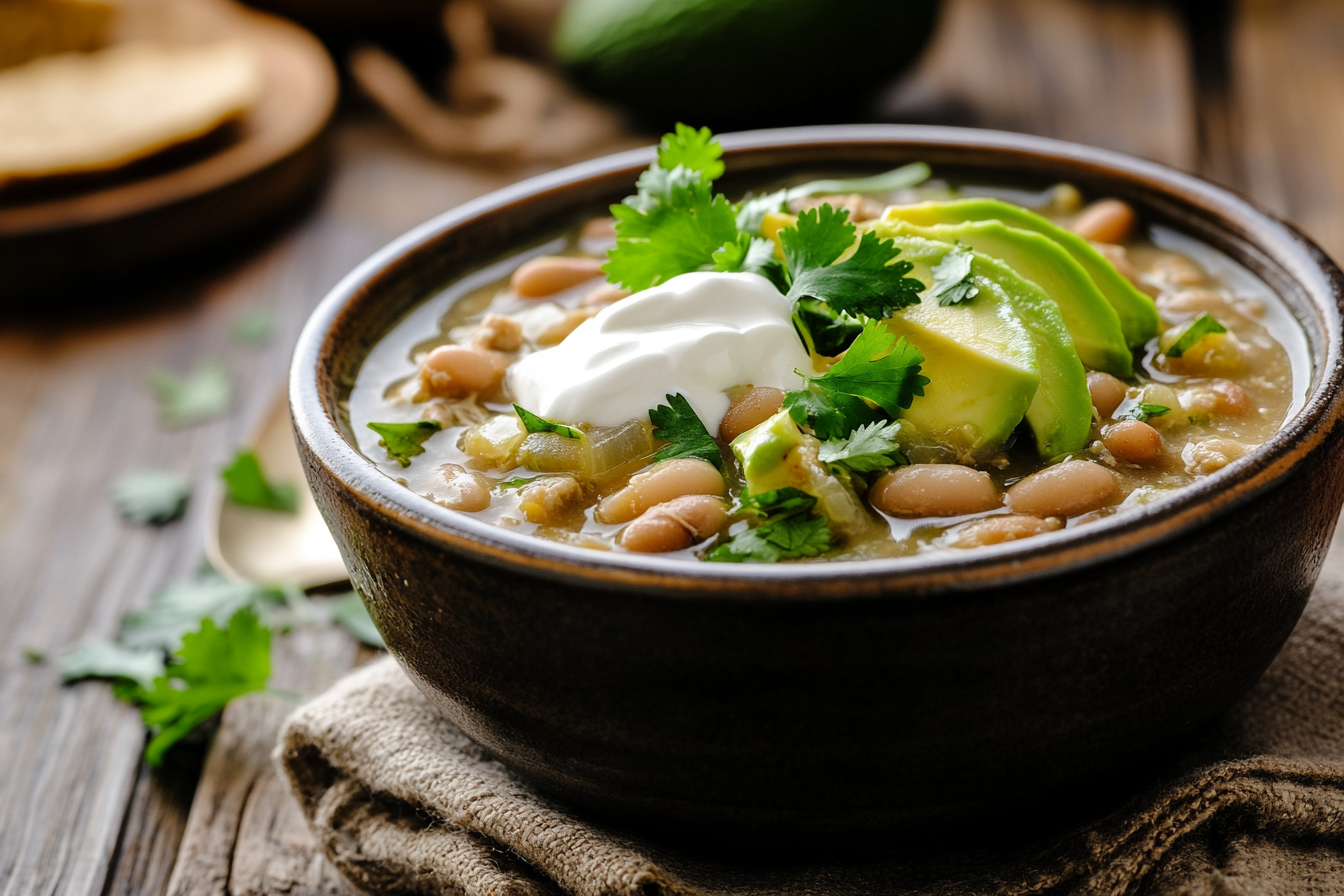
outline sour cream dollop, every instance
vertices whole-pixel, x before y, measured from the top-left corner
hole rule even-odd
[[[560,345],[525,356],[510,369],[507,386],[518,403],[529,411],[557,421],[609,426],[647,417],[649,410],[667,402],[667,394],[682,393],[710,432],[716,432],[730,404],[725,390],[738,385],[770,386],[787,391],[800,389],[803,380],[794,371],[812,372],[811,359],[790,322],[791,302],[766,279],[754,273],[687,273],[611,305],[578,327]]]

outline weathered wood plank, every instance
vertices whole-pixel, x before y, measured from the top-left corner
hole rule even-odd
[[[1186,169],[1194,168],[1198,155],[1193,78],[1185,35],[1179,15],[1165,4],[1119,2],[1115,0],[949,0],[933,45],[914,73],[895,88],[882,105],[882,116],[891,120],[928,121],[1028,132],[1115,149]]]
[[[1230,62],[1231,143],[1238,162],[1239,186],[1270,209],[1298,224],[1337,260],[1344,260],[1344,95],[1344,4],[1325,0],[1241,0],[1233,23]]]
[[[44,319],[0,320],[0,407],[7,431],[0,445],[0,567],[6,583],[0,606],[0,757],[0,895],[94,894],[142,880],[147,896],[168,877],[162,866],[146,867],[177,851],[172,828],[149,823],[171,811],[161,789],[136,784],[144,736],[136,711],[118,704],[102,684],[61,687],[54,663],[30,664],[21,653],[30,646],[52,655],[88,636],[111,637],[122,613],[145,604],[154,591],[173,578],[189,575],[200,561],[206,502],[193,501],[184,520],[158,531],[121,524],[105,498],[108,481],[131,467],[161,467],[187,473],[202,496],[231,451],[282,388],[293,342],[312,307],[359,260],[407,228],[451,206],[514,179],[518,173],[448,167],[410,147],[389,126],[354,121],[337,132],[337,176],[323,203],[301,225],[259,250],[223,259],[199,275],[108,297],[111,304],[73,318],[56,308]],[[146,369],[161,365],[184,373],[206,358],[223,358],[232,370],[237,397],[233,411],[223,419],[168,433],[157,427],[155,404],[142,385]],[[275,339],[261,350],[231,344],[229,326],[242,309],[260,306],[276,312]],[[120,856],[132,865],[110,869],[124,828]]]

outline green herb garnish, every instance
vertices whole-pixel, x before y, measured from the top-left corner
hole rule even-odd
[[[706,554],[706,560],[720,562],[768,562],[817,556],[831,547],[831,535],[827,518],[809,515],[816,502],[814,497],[794,488],[785,488],[742,498],[739,509],[764,518],[760,525],[744,530]]]
[[[270,675],[270,632],[250,610],[240,610],[232,616],[226,628],[220,628],[210,619],[202,619],[199,630],[184,635],[174,663],[147,688],[139,685],[119,693],[125,700],[139,704],[144,723],[155,732],[145,750],[146,761],[152,766],[159,765],[167,749],[187,735],[198,725],[217,714],[232,700],[244,694],[264,690]]]
[[[103,641],[89,640],[64,654],[61,660],[61,676],[66,682],[92,678],[98,678],[128,681],[149,688],[155,678],[163,674],[165,669],[164,652],[156,648],[130,648],[119,644]]]
[[[1169,412],[1171,408],[1157,404],[1145,403],[1138,403],[1117,417],[1121,420],[1133,420],[1144,422],[1150,419],[1161,416]]]
[[[369,422],[368,427],[380,436],[379,444],[384,447],[389,457],[397,462],[403,467],[409,467],[411,458],[424,453],[423,443],[442,429],[441,424],[430,419],[406,423],[385,423]]]
[[[126,474],[113,481],[110,488],[112,499],[122,517],[133,523],[162,525],[177,519],[182,515],[191,492],[191,485],[185,478],[177,474],[163,471],[139,471]]]
[[[738,272],[759,273],[773,258],[774,245],[771,241],[742,232],[738,234],[735,241],[726,243],[712,254],[714,265],[713,270],[719,272]]]
[[[976,296],[980,290],[973,283],[972,266],[974,253],[964,248],[959,247],[945,255],[943,259],[932,268],[933,281],[930,291],[930,296],[937,299],[941,307],[962,303]]]
[[[637,292],[686,272],[714,269],[717,264],[746,263],[750,253],[738,243],[739,235],[734,208],[724,196],[712,194],[712,181],[723,173],[722,149],[707,128],[697,130],[678,123],[675,132],[665,135],[659,148],[657,160],[637,181],[638,193],[610,209],[616,220],[616,245],[603,268],[609,280]]]
[[[795,303],[792,319],[795,328],[807,349],[815,354],[828,357],[837,356],[847,349],[862,331],[862,322],[848,315],[837,313],[825,303],[817,299],[803,298]]]
[[[580,429],[564,424],[542,418],[526,410],[515,403],[513,406],[528,433],[555,433],[572,440],[582,440],[585,436]]]
[[[893,466],[907,463],[896,438],[900,431],[900,424],[895,422],[884,424],[878,421],[856,428],[847,438],[829,440],[822,443],[819,452],[819,461],[833,467],[844,467],[855,473],[873,473]]]
[[[255,453],[249,450],[238,450],[230,464],[221,470],[221,476],[225,485],[227,497],[236,504],[276,511],[293,513],[297,511],[298,499],[297,485],[290,483],[272,483],[267,479]]]
[[[496,484],[496,487],[502,490],[508,490],[522,487],[540,477],[519,477],[501,481]]]
[[[903,338],[899,340],[878,322],[869,320],[841,359],[821,376],[804,376],[808,384],[804,390],[787,393],[783,404],[798,425],[810,425],[818,437],[824,440],[843,439],[859,427],[882,418],[865,402],[872,402],[893,419],[909,407],[915,397],[922,396],[929,379],[918,374],[924,359],[917,349]]]
[[[222,363],[212,361],[201,364],[187,377],[180,377],[168,370],[152,370],[147,376],[147,383],[159,401],[161,424],[170,427],[184,427],[222,415],[228,411],[232,402],[232,386],[228,370]]]
[[[275,314],[268,309],[258,307],[245,310],[234,319],[232,327],[232,336],[235,341],[245,345],[258,346],[270,341],[275,325]]]
[[[1176,340],[1165,350],[1164,354],[1171,358],[1179,358],[1207,336],[1215,334],[1227,333],[1227,329],[1207,312],[1201,314],[1184,329]]]
[[[658,450],[655,456],[656,461],[684,457],[695,457],[709,462],[722,472],[723,458],[719,446],[685,398],[680,393],[666,395],[668,405],[661,405],[649,411],[649,418],[655,428],[653,434],[656,438],[669,443]]]
[[[873,231],[866,231],[851,255],[843,261],[836,261],[853,246],[857,229],[848,220],[848,211],[824,206],[801,213],[795,226],[780,231],[779,236],[785,257],[784,269],[789,287],[787,294],[792,299],[813,298],[825,301],[834,311],[880,319],[889,317],[896,311],[920,301],[918,293],[925,288],[921,281],[903,276],[914,268],[910,262],[894,261],[900,252],[891,240],[881,241]]]

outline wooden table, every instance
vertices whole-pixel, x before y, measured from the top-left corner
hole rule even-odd
[[[370,115],[342,119],[333,130],[334,177],[324,199],[295,223],[190,274],[97,297],[85,311],[0,322],[0,729],[0,896],[67,894],[86,896],[350,892],[314,849],[268,758],[285,706],[268,698],[249,698],[230,707],[210,748],[180,749],[162,769],[151,771],[139,759],[145,736],[138,715],[97,683],[62,687],[54,661],[31,663],[23,653],[32,647],[50,656],[88,636],[111,637],[122,613],[141,606],[166,582],[189,575],[200,562],[206,502],[193,501],[184,520],[159,531],[121,524],[105,497],[109,480],[133,467],[163,467],[189,473],[203,489],[281,389],[293,341],[314,304],[356,262],[409,226],[520,175],[436,161]],[[1023,130],[1114,148],[1198,172],[1242,190],[1302,227],[1338,259],[1344,257],[1344,4],[1335,0],[1243,0],[1228,7],[1197,4],[1187,18],[1167,6],[1098,0],[950,0],[942,31],[919,70],[887,98],[887,111],[897,118]],[[143,376],[154,365],[186,371],[204,358],[223,358],[233,372],[238,398],[224,419],[182,430],[160,431]],[[315,694],[356,662],[360,652],[343,633],[308,631],[277,639],[275,686]],[[275,312],[278,331],[270,345],[248,350],[229,341],[228,327],[241,311],[255,306]]]

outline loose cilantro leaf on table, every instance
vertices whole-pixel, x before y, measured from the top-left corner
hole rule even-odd
[[[980,290],[972,282],[973,253],[969,250],[959,247],[953,251],[947,253],[941,261],[932,268],[933,281],[930,291],[931,298],[936,298],[941,306],[948,306],[961,303],[975,297]]]
[[[105,641],[88,640],[68,652],[61,658],[61,673],[63,680],[70,682],[90,678],[100,678],[130,681],[149,688],[156,677],[163,674],[165,669],[164,652],[157,648],[133,648]]]
[[[166,654],[180,647],[182,635],[198,628],[202,619],[209,618],[222,626],[239,610],[246,609],[269,621],[284,606],[286,599],[283,589],[264,587],[252,582],[227,580],[214,573],[198,579],[172,582],[155,594],[148,608],[123,615],[117,641],[120,646],[135,650],[154,649]]]
[[[742,498],[740,509],[765,517],[760,525],[742,531],[707,554],[706,560],[721,562],[776,562],[780,560],[816,556],[830,549],[831,535],[827,518],[809,515],[816,502],[815,498],[795,488],[785,488]]]
[[[391,459],[395,460],[403,467],[409,466],[411,458],[424,453],[423,442],[443,428],[437,421],[422,420],[405,423],[387,423],[369,422],[368,427],[380,436],[379,444],[383,446]]]
[[[372,647],[383,648],[385,645],[371,618],[363,601],[357,592],[352,591],[323,600],[322,604],[332,621],[340,625],[360,642]]]
[[[792,319],[795,329],[809,351],[821,356],[834,357],[846,350],[862,330],[862,322],[848,315],[838,313],[818,299],[803,298],[795,303]]]
[[[822,443],[819,452],[819,461],[832,466],[842,466],[856,473],[872,473],[907,462],[896,440],[901,425],[895,422],[884,424],[879,421],[856,428],[847,438],[829,440]]]
[[[232,402],[232,386],[228,371],[222,363],[212,361],[201,364],[187,377],[180,377],[170,371],[160,369],[149,371],[146,382],[160,402],[160,422],[167,427],[182,427],[205,421],[226,413]]]
[[[892,419],[909,407],[914,398],[923,395],[923,388],[930,381],[919,374],[924,357],[903,338],[899,340],[876,321],[869,320],[842,358],[821,376],[804,376],[808,386],[802,391],[786,393],[783,405],[799,425],[810,425],[817,436],[825,440],[846,438],[856,428],[882,418],[864,402],[874,403]]]
[[[1164,352],[1168,357],[1179,358],[1207,336],[1227,332],[1226,328],[1206,312],[1198,316]]]
[[[682,457],[695,457],[708,461],[722,472],[723,458],[719,447],[703,423],[684,397],[680,393],[666,395],[668,405],[661,405],[649,411],[649,418],[654,427],[654,437],[667,442],[655,455],[656,461]]]
[[[182,515],[191,492],[191,485],[185,478],[177,474],[163,471],[138,471],[123,475],[112,483],[110,488],[112,499],[120,514],[127,520],[135,523],[161,525],[173,521]]]
[[[544,419],[524,409],[516,403],[513,406],[528,433],[556,433],[572,440],[582,440],[585,436],[580,429],[564,424]]]
[[[852,254],[843,261],[836,262],[853,244],[857,229],[848,220],[848,211],[824,205],[800,214],[795,226],[780,231],[779,236],[783,249],[789,284],[788,296],[794,299],[813,298],[825,301],[834,311],[880,319],[890,317],[894,312],[920,301],[918,293],[925,288],[921,281],[904,276],[914,268],[909,262],[894,260],[900,252],[891,240],[881,241],[873,231],[866,231]]]
[[[249,450],[238,450],[230,464],[220,470],[229,500],[241,505],[270,510],[293,513],[297,511],[298,495],[297,485],[290,483],[271,483],[266,476],[255,453]]]
[[[739,233],[736,241],[726,243],[713,253],[714,270],[720,272],[739,272],[758,273],[772,260],[774,244],[765,238],[753,237],[747,233]]]
[[[258,346],[270,341],[275,325],[275,314],[267,309],[258,307],[245,310],[233,320],[231,335],[236,342],[246,345]]]
[[[1145,422],[1150,419],[1161,416],[1169,412],[1171,408],[1157,404],[1145,403],[1139,403],[1120,415],[1117,419]]]
[[[250,610],[240,610],[231,617],[226,628],[220,628],[210,619],[202,620],[199,630],[184,635],[174,663],[148,687],[138,686],[120,692],[128,701],[140,704],[144,723],[155,732],[145,750],[146,761],[152,766],[160,765],[165,752],[198,725],[221,711],[228,702],[244,694],[264,690],[270,675],[270,632]]]

